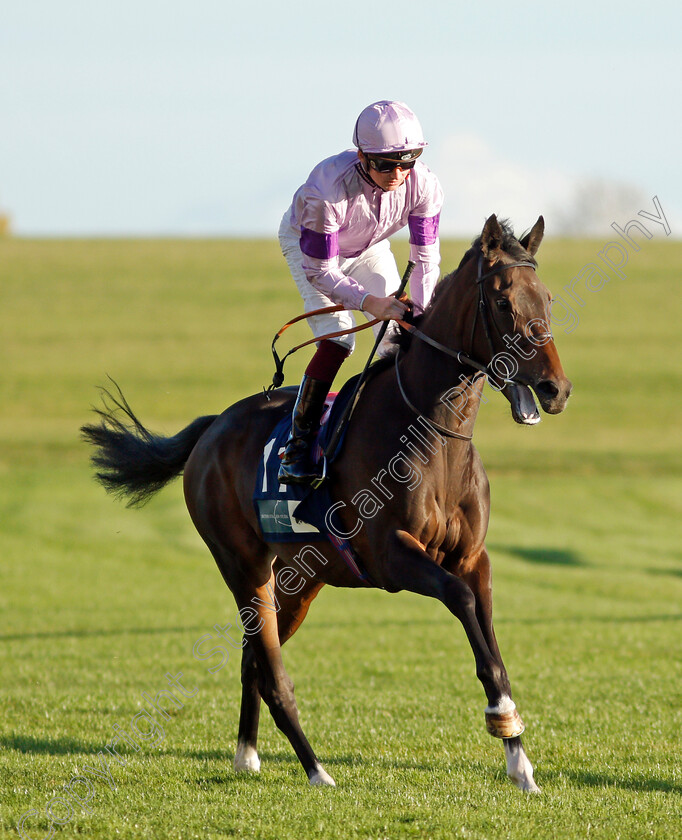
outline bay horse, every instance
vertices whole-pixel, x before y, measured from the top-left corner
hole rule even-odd
[[[539,791],[519,735],[523,730],[493,628],[490,560],[484,543],[489,519],[489,484],[471,436],[486,378],[509,398],[516,422],[533,423],[540,419],[530,388],[547,414],[562,412],[571,392],[549,329],[550,295],[537,276],[534,256],[545,232],[542,216],[520,241],[493,214],[454,272],[442,279],[426,312],[415,320],[413,333],[398,338],[394,359],[375,363],[347,428],[343,451],[328,469],[335,530],[347,538],[374,585],[391,592],[410,591],[440,600],[464,627],[487,700],[485,712],[487,731],[503,740],[508,774],[522,791]],[[283,388],[243,399],[218,416],[199,417],[172,438],[153,435],[137,419],[121,394],[115,405],[98,411],[102,422],[82,427],[85,439],[97,447],[93,460],[104,487],[138,505],[184,471],[184,493],[191,518],[236,600],[244,630],[241,673],[242,694],[235,770],[259,771],[257,736],[261,698],[265,701],[279,729],[287,736],[311,784],[335,785],[318,760],[300,726],[292,683],[284,667],[280,649],[303,622],[313,599],[325,584],[340,587],[364,586],[331,543],[267,542],[261,534],[252,499],[259,463],[274,426],[292,410],[296,389]]]

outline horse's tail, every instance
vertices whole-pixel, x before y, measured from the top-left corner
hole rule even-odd
[[[154,435],[141,424],[130,408],[118,385],[114,384],[118,392],[117,398],[102,388],[104,409],[94,409],[101,419],[100,424],[86,424],[81,429],[83,439],[97,448],[91,460],[96,470],[96,477],[106,490],[119,498],[128,498],[127,507],[141,506],[170,481],[180,475],[189,456],[199,439],[218,415],[199,417],[182,430],[172,437]],[[122,419],[118,417],[119,412],[126,416]]]

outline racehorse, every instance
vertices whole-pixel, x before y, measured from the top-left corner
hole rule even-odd
[[[439,599],[464,626],[488,703],[485,713],[488,732],[504,741],[508,775],[521,790],[538,791],[520,736],[523,729],[493,629],[490,560],[484,544],[489,517],[489,484],[471,437],[485,379],[509,398],[516,422],[533,423],[539,419],[531,388],[545,413],[563,412],[571,390],[549,330],[550,295],[536,274],[535,254],[545,233],[543,217],[518,241],[508,224],[491,215],[456,270],[441,280],[426,311],[397,339],[394,358],[374,364],[348,425],[341,455],[330,465],[328,477],[336,532],[346,536],[373,584],[390,592],[406,590]],[[330,543],[267,542],[261,532],[252,499],[259,463],[273,427],[292,410],[296,390],[283,388],[243,399],[218,416],[199,417],[172,438],[153,435],[137,419],[123,397],[99,411],[101,423],[83,426],[84,437],[98,448],[93,459],[103,486],[138,505],[183,471],[188,512],[236,600],[243,624],[242,695],[235,769],[258,771],[257,736],[261,697],[265,701],[279,729],[286,735],[312,784],[335,785],[319,762],[299,723],[293,685],[284,668],[280,649],[302,623],[314,598],[325,584],[344,587],[364,586]]]

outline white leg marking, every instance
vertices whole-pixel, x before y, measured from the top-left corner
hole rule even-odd
[[[486,707],[485,712],[488,714],[504,714],[512,711],[516,708],[515,704],[510,697],[506,695],[502,695],[499,702],[496,706],[490,706]]]
[[[257,751],[252,747],[241,742],[237,745],[237,750],[234,759],[234,769],[238,772],[260,772],[260,760]]]
[[[507,765],[507,774],[518,787],[525,792],[534,793],[541,793],[540,789],[534,781],[533,772],[533,768],[520,743],[511,743],[507,740],[503,740]]]
[[[310,773],[309,780],[310,785],[318,786],[336,786],[333,778],[324,770],[320,764],[317,764],[315,769]]]

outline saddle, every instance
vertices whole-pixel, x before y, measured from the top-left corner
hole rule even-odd
[[[269,542],[305,542],[328,541],[335,547],[353,574],[368,586],[374,586],[348,541],[329,530],[324,518],[333,503],[329,490],[329,481],[325,480],[316,486],[296,484],[279,484],[277,477],[281,454],[284,450],[291,428],[291,415],[287,415],[274,428],[265,444],[257,475],[253,496],[253,503],[263,537]],[[320,428],[312,447],[312,457],[325,476],[328,467],[342,452],[345,427],[341,432],[330,461],[324,452],[353,394],[358,377],[352,377],[338,393],[330,393],[325,402]]]

